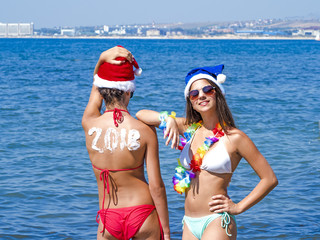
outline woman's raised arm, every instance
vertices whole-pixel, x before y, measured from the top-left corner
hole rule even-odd
[[[82,125],[85,129],[87,123],[90,119],[99,117],[101,114],[100,112],[102,104],[103,99],[98,90],[96,86],[92,86],[90,97],[87,105],[82,118]]]
[[[176,148],[177,150],[179,143],[179,134],[183,136],[183,132],[185,131],[186,127],[184,123],[185,123],[185,119],[183,118],[177,118],[172,114],[170,115],[166,112],[161,112],[161,113],[151,110],[140,110],[140,111],[136,113],[136,115],[137,119],[143,122],[148,125],[164,129],[164,138],[167,138],[166,145],[169,145],[169,142],[172,141],[171,148]]]
[[[94,75],[97,74],[98,71],[100,66],[105,62],[107,62],[115,65],[119,65],[123,63],[125,61],[120,61],[115,59],[118,57],[122,57],[126,58],[129,62],[132,62],[133,58],[131,52],[124,48],[120,46],[116,46],[114,47],[109,49],[103,52],[102,52],[96,65],[94,71]]]
[[[118,65],[123,63],[123,61],[119,61],[115,59],[118,57],[125,57],[128,61],[132,62],[132,54],[126,49],[122,47],[117,46],[107,50],[102,53],[101,54],[97,63],[94,70],[94,76],[96,75],[98,71],[100,66],[105,62],[107,62],[113,64]],[[88,119],[96,118],[100,116],[101,114],[100,112],[103,100],[97,88],[98,87],[92,86],[91,92],[88,103],[85,110],[83,115],[82,122],[83,127],[85,127]]]

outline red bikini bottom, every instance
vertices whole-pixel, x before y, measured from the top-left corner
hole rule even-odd
[[[97,221],[99,224],[99,215],[103,225],[103,229],[101,232],[103,232],[105,228],[111,235],[120,240],[127,240],[133,237],[141,227],[145,220],[151,213],[155,209],[155,205],[140,205],[131,207],[108,209],[102,209],[98,211],[97,217]],[[163,237],[161,224],[159,219],[161,233],[162,237]]]

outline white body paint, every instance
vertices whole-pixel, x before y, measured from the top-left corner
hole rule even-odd
[[[88,131],[88,134],[91,136],[95,131],[96,133],[96,135],[92,142],[92,149],[93,149],[100,152],[101,153],[105,152],[104,151],[104,150],[99,148],[96,146],[97,142],[101,135],[102,131],[102,130],[103,129],[94,127],[92,128]]]
[[[113,151],[118,147],[120,140],[120,150],[123,150],[126,146],[129,151],[133,151],[138,149],[140,148],[140,144],[139,140],[140,138],[140,134],[138,130],[134,129],[130,129],[128,133],[128,138],[127,135],[127,130],[125,129],[121,129],[120,131],[120,135],[119,132],[114,128],[108,128],[106,131],[104,138],[104,146],[102,149],[98,147],[97,148],[97,143],[102,133],[102,129],[100,128],[92,127],[88,132],[88,133],[91,137],[95,131],[96,132],[96,136],[94,138],[92,142],[92,149],[97,151],[101,153],[103,153],[106,149],[112,152]],[[126,140],[127,137],[127,142]]]
[[[120,138],[121,138],[120,141],[120,149],[123,150],[124,148],[125,146],[126,148],[126,142],[125,138],[126,140],[126,136],[127,132],[126,129],[121,129]]]
[[[140,139],[140,135],[139,131],[135,130],[136,129],[132,129],[129,131],[128,138],[128,142],[127,147],[129,151],[137,150],[140,146],[140,142],[137,140]]]
[[[105,138],[104,136],[104,141],[106,149],[110,150],[111,152],[117,148],[118,143],[118,139],[119,135],[115,128],[108,128],[106,131]]]

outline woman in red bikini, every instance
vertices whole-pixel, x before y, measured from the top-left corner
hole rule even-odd
[[[165,187],[161,177],[158,154],[158,144],[155,131],[146,125],[131,116],[127,108],[131,97],[135,89],[134,74],[138,75],[141,70],[129,51],[121,47],[114,47],[102,53],[94,71],[94,81],[88,104],[83,115],[82,124],[85,132],[87,149],[97,181],[99,196],[99,209],[97,217],[98,226],[97,239],[119,239],[124,240],[131,239],[170,239],[169,220]],[[149,185],[144,177],[144,162],[146,162]],[[103,99],[107,110],[102,114],[100,113]],[[134,66],[136,70],[132,71]]]

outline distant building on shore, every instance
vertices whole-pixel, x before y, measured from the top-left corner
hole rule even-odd
[[[235,31],[235,34],[239,36],[243,36],[258,35],[262,35],[264,31],[262,30],[254,30],[246,29],[244,30],[239,30]]]
[[[74,37],[75,35],[75,29],[73,28],[61,28],[61,35],[64,36]]]
[[[295,32],[292,33],[292,36],[318,36],[316,35],[320,34],[320,28],[318,29],[300,29]]]
[[[0,37],[10,37],[29,36],[33,36],[34,34],[34,24],[32,23],[0,23]]]
[[[103,31],[107,33],[109,32],[109,26],[105,25],[103,27]]]
[[[111,31],[109,29],[109,34],[112,35],[126,35],[126,31],[125,27],[120,27],[120,30],[119,28],[115,28],[115,29]]]
[[[160,30],[156,29],[150,29],[146,31],[146,35],[147,37],[151,37],[160,36]]]

